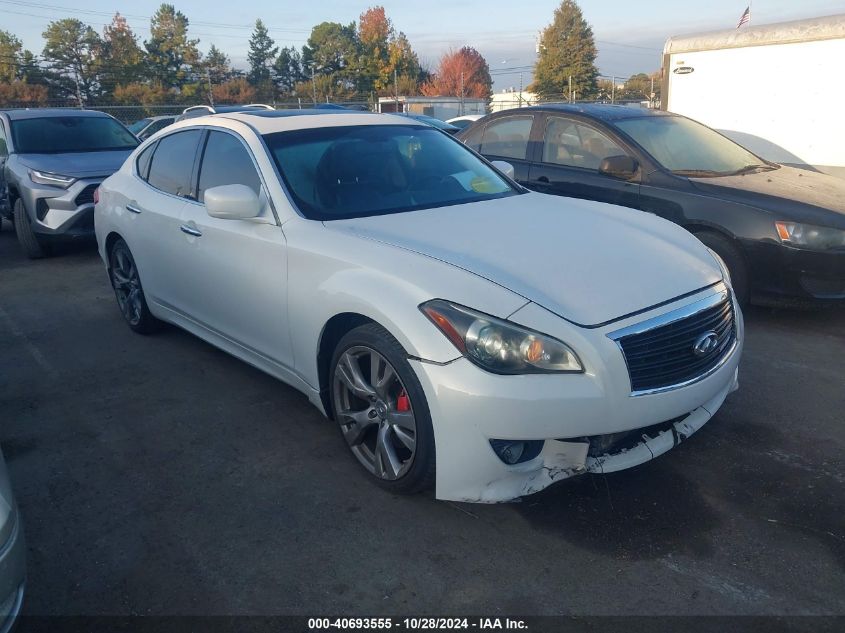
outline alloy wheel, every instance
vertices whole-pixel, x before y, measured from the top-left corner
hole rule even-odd
[[[375,476],[385,480],[396,480],[406,474],[411,467],[416,452],[417,432],[414,411],[407,391],[396,370],[385,357],[374,349],[364,346],[355,346],[344,351],[338,359],[333,378],[333,400],[336,418],[351,450],[364,467]]]
[[[114,250],[111,272],[112,282],[119,306],[125,318],[130,325],[138,325],[142,315],[142,298],[140,280],[136,266],[127,252],[123,249],[118,248]]]

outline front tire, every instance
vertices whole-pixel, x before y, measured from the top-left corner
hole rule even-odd
[[[149,334],[159,329],[161,322],[150,313],[143,291],[138,270],[131,252],[128,246],[123,239],[118,239],[113,245],[109,253],[109,274],[119,307],[128,326],[138,334]]]
[[[331,413],[353,454],[378,485],[396,493],[411,494],[433,487],[435,476],[435,441],[429,408],[421,385],[407,358],[407,353],[395,338],[379,325],[372,323],[355,328],[345,335],[337,345],[330,366]]]
[[[46,249],[32,229],[29,218],[24,207],[22,199],[18,198],[15,202],[13,213],[15,231],[17,236],[18,241],[26,256],[31,259],[36,259],[43,258],[46,254]]]
[[[747,266],[743,254],[735,244],[725,236],[709,231],[705,231],[694,234],[702,243],[717,253],[724,261],[727,266],[731,277],[733,292],[740,305],[747,305],[750,298],[750,291]]]

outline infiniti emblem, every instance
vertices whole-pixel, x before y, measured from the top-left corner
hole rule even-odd
[[[716,349],[719,344],[719,339],[717,334],[713,331],[707,331],[699,336],[696,340],[693,346],[693,352],[696,356],[701,357],[708,355]]]

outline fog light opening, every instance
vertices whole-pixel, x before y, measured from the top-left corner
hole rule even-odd
[[[543,448],[544,440],[509,440],[491,439],[490,443],[493,450],[502,462],[509,465],[513,465],[526,462],[537,457]]]
[[[45,199],[42,198],[37,200],[36,207],[36,215],[39,221],[43,221],[49,211],[49,207]]]

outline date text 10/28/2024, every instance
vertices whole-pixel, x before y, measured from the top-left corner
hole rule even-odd
[[[518,619],[493,617],[465,618],[441,618],[435,617],[403,618],[308,618],[308,631],[331,630],[428,630],[432,631],[449,630],[527,630],[528,626],[524,620]]]

